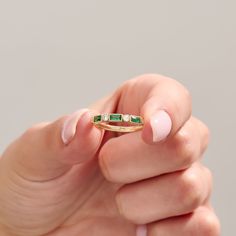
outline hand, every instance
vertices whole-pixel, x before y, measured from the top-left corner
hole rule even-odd
[[[190,95],[182,85],[171,79],[156,75],[145,75],[133,79],[126,82],[110,95],[90,106],[90,110],[85,109],[59,119],[53,122],[38,124],[32,127],[10,145],[3,154],[0,161],[0,231],[2,236],[76,236],[80,235],[87,236],[134,236],[138,235],[159,236],[179,235],[214,236],[219,235],[219,223],[209,202],[212,183],[210,171],[202,164],[200,160],[208,144],[208,129],[203,123],[191,115],[191,102]],[[138,132],[126,134],[119,134],[98,129],[90,122],[91,114],[104,113],[118,113],[139,114],[144,117],[145,123],[143,130]]]

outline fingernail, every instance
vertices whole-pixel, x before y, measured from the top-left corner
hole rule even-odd
[[[172,126],[172,122],[170,117],[168,113],[163,110],[161,110],[153,114],[150,120],[153,136],[153,142],[159,142],[165,139],[169,134],[171,130]]]
[[[137,227],[136,232],[136,236],[147,236],[147,229],[146,225],[140,225],[138,226]]]
[[[64,144],[68,144],[73,138],[76,132],[76,127],[79,120],[83,113],[84,114],[89,109],[85,108],[83,109],[81,109],[71,114],[65,121],[62,128],[61,137]]]

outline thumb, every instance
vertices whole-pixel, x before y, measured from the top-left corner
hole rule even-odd
[[[101,143],[103,136],[103,131],[96,128],[91,122],[91,114],[94,112],[87,109],[82,109],[70,115],[62,117],[55,121],[50,123],[42,123],[34,126],[29,129],[6,149],[0,161],[0,165],[1,169],[13,170],[17,174],[26,179],[33,181],[47,181],[59,177],[68,171],[74,164],[83,163],[91,159],[96,153]]]

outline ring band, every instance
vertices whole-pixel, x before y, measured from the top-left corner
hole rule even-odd
[[[126,114],[121,114],[114,113],[110,114],[102,114],[96,115],[92,117],[92,122],[96,127],[110,131],[117,132],[133,132],[138,131],[142,129],[144,124],[143,118],[141,116]],[[124,126],[114,125],[108,124],[111,123],[126,123],[130,125],[128,126],[129,125]]]

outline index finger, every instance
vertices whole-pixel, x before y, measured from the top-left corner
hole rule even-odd
[[[162,76],[154,74],[149,75],[143,75],[131,80],[124,87],[119,100],[118,111],[123,112],[132,112],[140,115],[144,117],[145,124],[142,132],[142,136],[145,142],[150,144],[161,141],[174,134],[183,126],[190,117],[192,112],[191,99],[190,93],[188,91],[185,87],[175,80]]]

